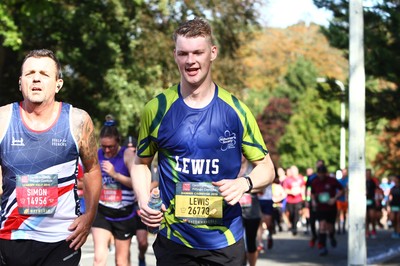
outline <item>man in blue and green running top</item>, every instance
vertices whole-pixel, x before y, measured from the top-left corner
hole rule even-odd
[[[217,58],[218,50],[214,44],[210,25],[204,19],[196,18],[180,25],[173,35],[175,43],[174,57],[181,76],[180,83],[169,88],[146,104],[141,121],[137,153],[131,171],[134,189],[139,201],[142,221],[150,227],[161,227],[153,246],[158,265],[242,265],[244,258],[243,228],[239,200],[244,193],[260,191],[272,182],[275,176],[274,168],[256,121],[247,106],[231,94],[213,82],[211,75],[212,62]],[[151,178],[149,166],[158,151],[160,193],[163,201],[162,211],[151,210],[147,205],[149,199]],[[248,176],[237,177],[241,166],[242,153],[255,166]]]

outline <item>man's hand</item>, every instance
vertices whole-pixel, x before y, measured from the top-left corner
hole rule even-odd
[[[68,241],[66,242],[71,241],[71,243],[69,247],[74,249],[77,250],[86,242],[87,237],[90,232],[91,227],[91,223],[88,218],[86,214],[82,214],[82,215],[75,219],[73,223],[69,226],[68,230],[72,231],[72,234],[65,240]]]
[[[150,227],[159,227],[163,218],[163,214],[166,210],[166,208],[164,204],[162,204],[161,209],[161,211],[152,209],[145,203],[146,204],[141,204],[140,209],[140,216],[143,223]]]
[[[213,185],[219,187],[219,191],[224,198],[225,201],[230,205],[235,205],[240,199],[245,192],[249,189],[248,184],[246,179],[242,177],[239,177],[235,179],[224,179],[216,182],[212,182]]]
[[[333,205],[336,203],[336,198],[334,197],[332,198],[330,198],[328,202],[328,204],[332,206]]]

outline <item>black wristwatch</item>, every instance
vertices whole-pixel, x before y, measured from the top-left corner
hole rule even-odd
[[[251,179],[249,175],[248,175],[244,176],[244,177],[247,181],[249,188],[246,192],[246,193],[250,193],[250,192],[253,188],[253,184]]]

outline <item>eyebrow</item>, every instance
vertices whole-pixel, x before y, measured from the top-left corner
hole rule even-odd
[[[185,50],[178,50],[177,48],[176,53],[180,54],[178,53],[193,53],[204,52],[205,50],[206,49],[202,49],[190,50],[191,51]]]
[[[46,70],[41,70],[37,71],[32,69],[32,70],[25,71],[23,74],[26,75],[32,74],[38,72],[41,74],[48,75],[46,76],[51,76],[51,72],[45,71]]]

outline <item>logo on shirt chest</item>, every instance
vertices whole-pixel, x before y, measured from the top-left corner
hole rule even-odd
[[[52,138],[52,146],[65,146],[63,147],[67,146],[67,140],[63,138]]]
[[[219,142],[222,144],[221,149],[221,151],[225,151],[229,149],[234,149],[236,145],[236,133],[231,132],[228,130],[227,129],[224,133],[224,136],[220,136],[219,138]]]
[[[11,146],[25,146],[24,141],[22,137],[19,139],[15,139],[14,135],[12,138]]]

